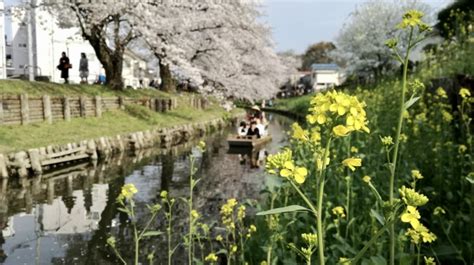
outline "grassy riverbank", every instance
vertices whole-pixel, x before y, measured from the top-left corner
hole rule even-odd
[[[25,126],[0,126],[0,153],[5,153],[56,144],[61,144],[95,138],[103,136],[110,136],[132,132],[145,130],[158,127],[171,127],[171,126],[208,120],[221,117],[229,114],[221,108],[215,105],[205,110],[198,110],[190,108],[180,108],[176,110],[165,113],[159,113],[151,111],[143,107],[133,106],[127,106],[126,110],[122,110],[107,112],[100,118],[89,118],[73,119],[69,122],[58,122],[50,125],[45,123],[33,124]],[[234,111],[236,114],[239,110]]]
[[[43,82],[32,82],[21,80],[0,80],[0,94],[5,95],[10,95],[27,94],[31,96],[40,96],[44,95],[57,96],[81,96],[79,95],[88,96],[120,96],[137,98],[142,97],[168,97],[172,95],[155,89],[142,89],[136,90],[132,89],[128,89],[121,91],[115,91],[101,85],[83,85],[73,84],[67,85],[55,83]]]
[[[36,82],[29,82],[17,80],[0,81],[0,94],[7,95],[25,94],[32,95],[63,95],[67,96],[84,95],[88,96],[97,95],[105,96],[148,97],[173,97],[178,98],[178,102],[182,102],[177,109],[164,113],[158,113],[144,107],[133,105],[127,105],[124,110],[104,112],[101,118],[90,117],[73,119],[69,122],[59,121],[52,124],[42,123],[37,123],[24,126],[8,126],[0,125],[0,153],[6,153],[57,144],[61,144],[105,136],[110,136],[156,128],[171,127],[177,125],[204,121],[229,115],[225,110],[211,100],[210,105],[206,110],[198,110],[183,103],[193,94],[169,94],[155,90],[136,90],[112,91],[103,86],[81,85],[66,85]],[[235,109],[234,114],[240,111]]]

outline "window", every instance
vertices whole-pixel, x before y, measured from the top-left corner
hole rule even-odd
[[[27,44],[25,43],[20,43],[19,42],[18,47],[26,48],[27,46]]]

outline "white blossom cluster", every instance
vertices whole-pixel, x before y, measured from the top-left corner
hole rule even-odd
[[[106,42],[109,49],[114,49],[123,45],[140,48],[140,53],[147,54],[148,58],[154,57],[160,61],[160,66],[166,66],[173,72],[175,77],[204,93],[219,94],[227,98],[239,98],[256,99],[269,98],[276,94],[278,88],[287,78],[291,71],[283,65],[273,49],[269,28],[258,21],[260,15],[258,2],[250,0],[241,1],[231,0],[122,0],[44,0],[46,5],[59,17],[63,26],[80,26],[83,36],[106,32],[108,37]]]

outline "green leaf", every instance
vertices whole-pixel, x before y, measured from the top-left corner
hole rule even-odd
[[[117,210],[128,214],[131,212],[127,209],[125,208],[120,208],[122,207],[118,208],[117,209]]]
[[[199,259],[195,257],[193,259],[195,265],[204,265],[204,263]]]
[[[472,176],[467,176],[466,179],[470,184],[474,184],[474,180]]]
[[[370,213],[372,214],[370,215],[377,219],[378,222],[383,226],[385,223],[385,218],[376,211],[372,209],[371,209]]]
[[[281,178],[274,175],[269,175],[265,177],[266,182],[265,184],[266,186],[270,192],[274,192],[283,185],[281,184],[283,183]]]
[[[263,215],[269,215],[276,214],[293,212],[302,211],[310,211],[310,210],[304,207],[297,205],[293,205],[291,206],[283,207],[270,210],[257,213],[256,215],[260,216]]]
[[[407,110],[415,103],[421,98],[419,97],[414,97],[410,98],[404,105],[406,111]]]
[[[160,231],[148,231],[146,232],[141,236],[145,237],[158,236],[164,233]]]
[[[374,256],[370,257],[370,258],[374,265],[386,265],[387,263],[387,262],[383,257],[379,256]]]
[[[195,186],[196,188],[196,186],[201,180],[202,179],[198,179],[194,180],[193,178],[192,182],[192,186],[193,190]]]

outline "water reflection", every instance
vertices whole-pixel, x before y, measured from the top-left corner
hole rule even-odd
[[[240,199],[258,199],[260,190],[264,182],[263,174],[264,162],[267,153],[275,152],[286,140],[285,130],[289,127],[291,120],[278,116],[267,115],[270,123],[268,128],[274,140],[262,150],[229,150],[226,139],[231,130],[215,133],[206,140],[208,147],[206,152],[202,154],[193,148],[194,142],[168,150],[149,150],[131,155],[123,155],[95,165],[85,164],[63,169],[31,179],[3,180],[0,189],[0,264],[117,264],[114,256],[105,245],[106,239],[112,232],[121,242],[129,241],[128,217],[117,211],[116,199],[124,183],[134,183],[140,192],[136,195],[138,216],[143,216],[146,212],[146,204],[158,202],[160,191],[167,190],[172,197],[184,197],[188,195],[189,154],[196,156],[201,180],[196,189],[195,205],[207,220],[214,220],[220,206],[227,198],[234,197]],[[183,231],[186,219],[184,213],[185,206],[181,205],[177,207],[175,231]],[[164,241],[159,238],[145,243],[144,249],[161,248]],[[176,255],[178,264],[180,255],[185,249],[178,249]],[[126,253],[130,247],[122,244],[121,249]],[[157,219],[156,226],[160,226],[161,221]],[[158,258],[157,264],[165,263]],[[176,242],[180,238],[176,235]]]

